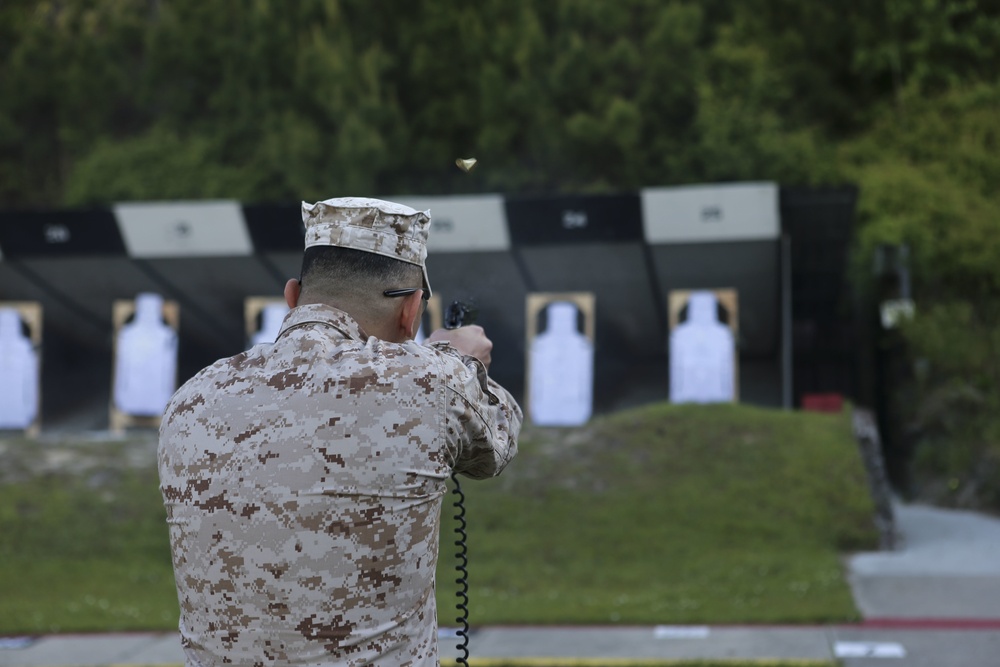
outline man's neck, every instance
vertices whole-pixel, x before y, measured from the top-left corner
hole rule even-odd
[[[328,306],[342,311],[356,321],[361,329],[369,336],[389,342],[400,343],[410,339],[400,337],[398,331],[392,326],[392,322],[386,322],[384,317],[377,317],[360,307],[340,301],[311,299],[304,295],[299,299],[298,306],[317,304]]]

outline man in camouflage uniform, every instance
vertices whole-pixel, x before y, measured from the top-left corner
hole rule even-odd
[[[424,346],[413,341],[430,288],[424,266],[430,215],[394,203],[348,197],[302,206],[307,240],[301,281],[291,280],[284,291],[290,310],[274,345],[260,345],[204,369],[175,393],[162,422],[158,460],[181,612],[180,631],[188,666],[243,665],[437,665],[438,657],[434,580],[444,485],[453,470],[477,479],[498,475],[515,454],[522,413],[509,393],[486,376],[492,345],[478,326],[435,332]]]

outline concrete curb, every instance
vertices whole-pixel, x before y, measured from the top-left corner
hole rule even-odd
[[[897,657],[893,665],[981,667],[1000,664],[1000,619],[874,619],[863,623],[825,626],[718,626],[494,627],[478,629],[471,638],[469,667],[671,667],[695,664],[724,665],[728,663],[766,667],[866,667],[873,657]],[[184,667],[179,639],[175,633],[123,633],[103,635],[56,635],[39,637],[25,647],[0,649],[0,667]],[[456,639],[441,637],[441,667],[458,667]],[[876,655],[878,647],[893,649],[898,655]],[[871,655],[857,655],[859,648],[871,647]],[[854,649],[853,657],[844,657],[845,646]]]

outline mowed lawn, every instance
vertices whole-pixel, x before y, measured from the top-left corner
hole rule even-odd
[[[875,548],[877,541],[865,476],[846,416],[784,412],[740,406],[676,406],[657,404],[600,418],[581,429],[526,429],[518,456],[500,479],[466,482],[471,624],[525,623],[626,624],[839,622],[857,619],[841,563],[843,553]],[[5,440],[0,446],[4,465],[54,449],[100,450],[105,462],[77,472],[9,475],[0,487],[0,634],[174,628],[177,614],[163,512],[152,466],[124,468],[114,461],[125,456],[128,443],[43,444]],[[451,493],[445,503],[438,585],[440,624],[455,625],[454,525]]]
[[[845,552],[877,548],[872,504],[848,416],[785,412],[738,406],[678,406],[658,404],[605,417],[579,430],[534,430],[524,435],[519,456],[499,479],[466,483],[471,613],[473,623],[795,623],[857,620],[841,559]],[[454,619],[452,558],[451,506],[446,505],[442,565],[439,569],[439,618],[443,625]]]

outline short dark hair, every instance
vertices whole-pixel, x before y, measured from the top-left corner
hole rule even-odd
[[[370,252],[335,246],[313,246],[305,249],[300,277],[303,289],[327,295],[342,295],[347,296],[365,291],[379,292],[390,288],[419,286],[422,275],[420,267],[397,259]]]

